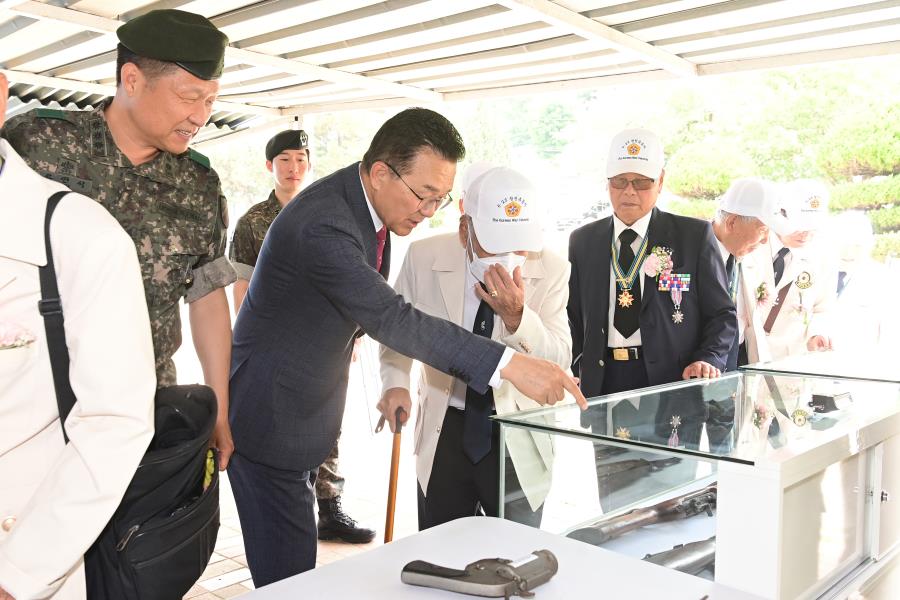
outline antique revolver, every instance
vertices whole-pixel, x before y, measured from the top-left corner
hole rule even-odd
[[[649,507],[634,509],[620,515],[600,520],[586,527],[577,529],[567,534],[568,537],[595,545],[599,545],[633,530],[652,524],[685,519],[703,513],[712,516],[712,510],[716,507],[717,495],[716,483],[705,488],[671,499]]]
[[[483,559],[469,564],[463,569],[453,569],[418,560],[405,565],[401,574],[401,582],[408,584],[429,587],[476,596],[509,598],[515,596],[529,598],[534,597],[533,589],[551,579],[558,569],[557,558],[548,550],[538,550],[525,557],[514,561],[498,558]]]

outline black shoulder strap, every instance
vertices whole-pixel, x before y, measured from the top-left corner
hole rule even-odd
[[[65,442],[69,443],[65,430],[64,423],[75,403],[76,399],[69,380],[69,367],[70,361],[64,329],[64,320],[50,241],[50,225],[52,215],[58,204],[69,191],[61,191],[54,194],[48,199],[45,215],[44,231],[47,265],[39,268],[39,274],[42,298],[38,304],[39,311],[44,319],[48,348],[60,419]]]

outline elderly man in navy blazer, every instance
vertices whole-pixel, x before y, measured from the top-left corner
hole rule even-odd
[[[581,389],[586,396],[614,393],[691,378],[712,378],[720,376],[737,331],[736,311],[727,288],[724,265],[709,222],[670,214],[655,208],[665,175],[663,147],[655,134],[643,129],[627,129],[613,137],[607,164],[608,189],[614,215],[579,228],[570,236],[569,257],[572,267],[568,312],[573,342],[573,371],[581,380]],[[673,418],[678,415],[681,429],[672,439],[681,444],[697,444],[705,417],[702,399],[688,396],[652,407],[649,416],[655,431],[647,434],[666,443]],[[583,423],[606,430],[611,426],[604,410],[591,410],[583,414]],[[619,408],[621,420],[634,406],[626,402]],[[614,426],[628,428],[621,421]],[[637,420],[646,422],[648,414]]]
[[[391,232],[403,236],[448,203],[457,163],[466,153],[458,132],[448,120],[433,111],[414,107],[395,115],[379,129],[361,163],[352,164],[311,185],[281,211],[266,236],[249,289],[235,324],[230,385],[232,400],[229,414],[236,450],[228,469],[242,526],[248,565],[258,587],[315,567],[316,529],[313,486],[316,469],[331,450],[341,426],[353,340],[364,332],[383,344],[457,378],[482,393],[506,380],[542,405],[562,400],[566,389],[581,403],[585,401],[573,379],[557,364],[521,354],[446,321],[415,310],[387,284]]]

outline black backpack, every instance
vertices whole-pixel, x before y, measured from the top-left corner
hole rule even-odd
[[[202,385],[161,387],[155,395],[155,434],[115,513],[85,555],[87,597],[91,600],[179,600],[202,575],[214,549],[219,525],[219,501],[218,468],[213,469],[211,482],[204,491],[203,483],[206,473],[208,444],[216,419],[217,406],[214,390]],[[61,424],[65,421],[76,400],[69,381],[69,359],[49,235],[50,219],[57,205],[66,192],[58,192],[48,200],[44,229],[48,265],[39,269],[42,297],[38,307],[44,319]],[[63,434],[67,444],[68,439],[63,426]]]

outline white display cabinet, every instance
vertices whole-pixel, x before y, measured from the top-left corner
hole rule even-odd
[[[847,378],[816,374],[812,368],[805,375],[784,372],[775,365],[755,365],[750,369],[714,380],[696,380],[590,399],[586,413],[571,404],[495,417],[500,423],[504,451],[508,443],[522,447],[522,436],[548,436],[555,448],[552,479],[542,487],[532,477],[517,485],[512,473],[530,472],[527,452],[512,453],[501,472],[503,518],[527,522],[528,500],[543,499],[540,528],[639,558],[688,544],[674,554],[682,570],[772,600],[846,597],[889,565],[900,562],[900,512],[896,495],[900,490],[900,385],[886,376],[875,382],[848,372]],[[696,516],[666,519],[644,509],[713,486],[717,489],[714,506],[681,506]],[[610,526],[629,532],[607,540]]]

